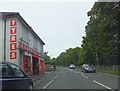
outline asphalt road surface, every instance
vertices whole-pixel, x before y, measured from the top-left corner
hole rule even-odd
[[[34,89],[108,89],[112,91],[116,91],[113,89],[118,89],[118,78],[120,78],[116,75],[112,75],[104,73],[98,73],[100,72],[94,73],[82,73],[80,69],[72,69],[60,67],[55,71],[50,72],[46,72],[43,76],[41,76],[40,80],[35,81],[34,84]]]

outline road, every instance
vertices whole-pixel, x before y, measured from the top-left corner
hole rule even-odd
[[[37,80],[34,84],[34,89],[108,89],[112,91],[114,91],[114,89],[118,89],[118,76],[114,75],[110,75],[105,73],[98,73],[100,72],[94,73],[82,73],[80,69],[72,69],[60,67],[61,68],[57,68],[57,70],[52,72],[46,72],[44,76],[42,76],[40,80]]]

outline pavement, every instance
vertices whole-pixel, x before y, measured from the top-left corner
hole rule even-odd
[[[43,73],[39,75],[34,75],[32,79],[33,80],[33,84],[34,83],[39,80],[40,81],[46,80],[47,79],[45,78],[50,76],[50,74],[54,74],[53,75],[57,73],[59,70],[60,69],[56,69],[54,72],[54,70],[46,71]]]
[[[40,81],[45,80],[45,78],[47,74],[45,74],[49,72],[44,72],[43,74],[38,75],[34,75],[32,79],[33,80],[33,84],[34,83],[39,80]],[[52,71],[50,72],[49,73],[53,72]]]
[[[34,82],[41,79],[41,78],[44,74],[44,73],[40,75],[34,75],[32,81],[33,79],[33,83]]]

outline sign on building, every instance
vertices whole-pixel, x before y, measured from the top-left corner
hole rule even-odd
[[[16,35],[17,31],[17,20],[15,19],[11,19],[10,22],[10,59],[12,60],[17,58],[17,33]]]

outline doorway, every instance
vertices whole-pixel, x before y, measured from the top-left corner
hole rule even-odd
[[[31,57],[30,56],[26,56],[26,74],[27,72],[30,76],[31,72]]]
[[[32,60],[33,58],[33,75],[39,75],[39,63],[38,58],[33,57]]]

